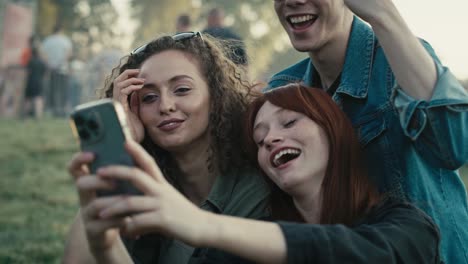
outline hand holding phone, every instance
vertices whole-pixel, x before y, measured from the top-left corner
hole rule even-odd
[[[102,99],[77,106],[70,117],[70,123],[75,136],[79,142],[81,151],[94,153],[95,158],[89,167],[91,173],[95,174],[100,167],[119,164],[120,165],[135,166],[132,159],[123,146],[126,140],[130,135],[126,121],[124,110],[119,102],[108,99]],[[112,191],[102,191],[98,192],[98,196],[103,196],[121,194],[136,194],[140,193],[130,184],[124,181],[117,181],[116,188]]]

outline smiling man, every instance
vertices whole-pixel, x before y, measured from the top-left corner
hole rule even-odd
[[[370,174],[383,192],[409,200],[433,217],[441,231],[441,253],[445,263],[468,263],[468,254],[464,248],[468,243],[468,230],[465,226],[468,218],[467,192],[456,170],[468,161],[468,94],[446,67],[442,65],[429,44],[415,37],[401,16],[391,0],[275,0],[274,5],[276,13],[294,48],[299,51],[308,53],[310,57],[272,76],[267,90],[293,82],[302,82],[309,86],[326,90],[334,100],[347,114],[359,134],[361,143],[366,153]]]

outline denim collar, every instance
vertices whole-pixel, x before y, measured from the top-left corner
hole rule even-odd
[[[364,22],[355,16],[354,16],[343,68],[341,76],[341,82],[336,92],[348,95],[355,98],[366,98],[371,74],[375,45],[376,41],[375,36],[371,28]],[[310,85],[313,83],[313,75],[314,67],[310,60],[303,79],[305,84]]]

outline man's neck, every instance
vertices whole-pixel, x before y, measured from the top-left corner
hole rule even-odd
[[[344,65],[348,41],[350,36],[351,28],[353,19],[353,15],[350,13],[344,17],[341,23],[343,23],[343,30],[337,33],[336,36],[325,45],[318,50],[309,52],[309,56],[312,60],[313,64],[319,75],[324,89],[328,89],[337,78],[342,71]]]

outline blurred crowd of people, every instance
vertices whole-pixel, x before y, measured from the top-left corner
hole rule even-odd
[[[55,117],[63,117],[70,112],[72,108],[81,102],[83,81],[83,74],[85,67],[85,63],[73,55],[73,46],[72,42],[68,36],[64,34],[62,26],[58,23],[54,28],[53,33],[45,38],[41,41],[38,36],[34,35],[30,36],[29,45],[23,51],[21,57],[21,64],[26,70],[26,77],[24,93],[24,103],[20,114],[23,117],[32,117],[41,118],[46,111]]]
[[[20,60],[24,75],[24,86],[23,98],[14,98],[20,105],[14,112],[13,116],[41,118],[45,114],[55,117],[66,117],[76,105],[95,98],[95,90],[103,85],[112,68],[116,67],[124,54],[120,49],[106,49],[95,55],[87,61],[81,59],[76,56],[71,38],[65,34],[61,24],[57,24],[50,35],[42,39],[34,34],[30,36],[27,47],[23,49]],[[242,38],[232,29],[226,26],[224,21],[225,15],[222,8],[216,7],[208,11],[205,26],[202,32],[213,36],[223,41],[224,44],[230,46],[228,57],[238,65],[246,67],[248,63],[246,48]],[[175,27],[176,32],[186,32],[194,30],[190,14],[183,13],[177,17]],[[9,79],[8,74],[4,74],[3,79]],[[16,94],[9,97],[18,97],[22,93]]]
[[[61,25],[57,24],[54,28],[52,33],[42,39],[36,34],[31,34],[27,45],[21,52],[19,58],[19,64],[10,65],[0,70],[0,116],[26,118],[41,118],[45,115],[52,117],[63,118],[72,112],[73,108],[79,104],[96,98],[96,89],[102,87],[112,68],[116,67],[123,55],[122,50],[111,48],[104,49],[90,58],[82,58],[77,55],[76,50],[71,39],[64,31]]]
[[[48,110],[52,112],[54,116],[65,116],[66,108],[70,106],[72,99],[71,89],[77,85],[77,81],[72,79],[71,70],[73,49],[71,40],[64,34],[60,25],[56,25],[51,35],[47,37],[41,42],[37,36],[31,36],[29,46],[23,51],[22,58],[22,64],[27,70],[27,78],[25,92],[24,116],[32,115],[38,117],[42,116],[44,109],[44,101],[46,101]],[[44,92],[44,78],[47,73],[47,88]],[[72,63],[76,66],[76,61]]]
[[[206,19],[206,26],[201,32],[222,40],[223,44],[229,46],[231,52],[227,54],[230,59],[238,65],[243,66],[247,66],[248,62],[248,58],[245,45],[242,37],[238,34],[231,28],[225,25],[225,14],[223,9],[219,7],[214,7],[208,11]],[[193,31],[194,29],[192,24],[192,20],[189,14],[183,13],[178,16],[176,20],[176,32],[184,32]]]

